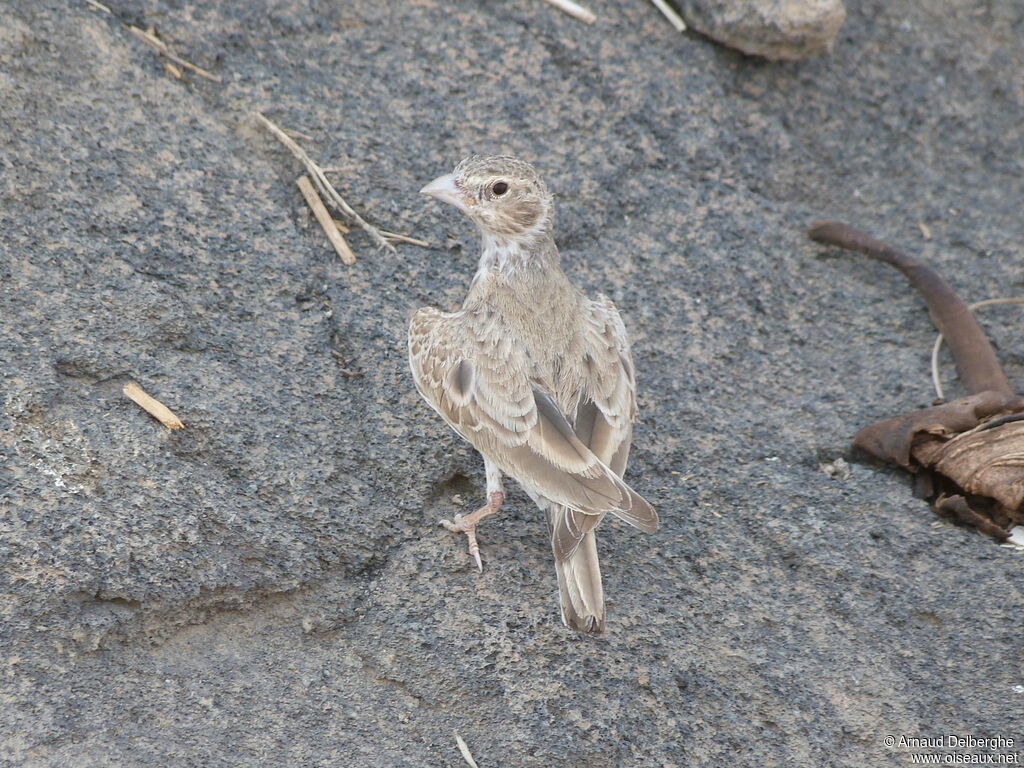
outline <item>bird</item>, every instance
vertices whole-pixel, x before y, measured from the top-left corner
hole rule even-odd
[[[447,530],[467,535],[470,554],[482,571],[476,528],[483,519],[499,512],[505,500],[504,477],[515,479],[545,515],[555,564],[563,624],[583,634],[605,631],[605,604],[594,530],[608,513],[649,534],[658,528],[655,508],[621,479],[628,459],[637,412],[635,372],[625,327],[614,302],[602,295],[592,300],[572,284],[563,271],[553,236],[553,197],[531,163],[508,155],[473,155],[422,188],[421,193],[454,206],[478,227],[482,245],[478,265],[462,306],[452,313],[424,307],[411,317],[408,340],[409,361],[416,390],[449,426],[484,457],[487,501],[473,513],[439,521]]]

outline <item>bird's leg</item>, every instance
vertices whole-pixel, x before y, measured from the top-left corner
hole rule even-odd
[[[485,458],[485,467],[487,487],[487,504],[468,515],[455,514],[454,522],[444,519],[440,521],[441,525],[451,532],[466,533],[469,543],[469,552],[479,568],[482,573],[482,564],[476,534],[476,528],[481,520],[498,512],[503,504],[505,494],[503,488],[501,471],[493,464]]]

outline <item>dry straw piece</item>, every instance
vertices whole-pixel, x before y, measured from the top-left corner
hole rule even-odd
[[[596,15],[589,10],[570,0],[546,0],[549,4],[578,19],[586,23],[591,24],[596,21]]]
[[[664,0],[651,0],[655,7],[659,10],[678,32],[682,33],[687,30],[687,26],[679,13]]]
[[[131,33],[165,57],[178,65],[191,71],[202,77],[217,83],[223,82],[221,78],[194,64],[182,58],[171,51],[168,45],[153,34],[134,26],[129,25],[128,29]]]
[[[431,247],[429,243],[420,239],[398,233],[395,233],[384,230],[380,230],[382,235],[389,241],[400,242],[427,248]],[[349,234],[351,230],[345,223],[336,219],[332,219],[334,224],[342,235]]]
[[[144,391],[135,382],[128,382],[123,388],[123,394],[134,402],[164,425],[170,429],[179,430],[184,428],[182,421],[167,407]]]
[[[381,234],[390,241],[401,242],[426,248],[431,248],[430,243],[413,237],[397,233],[381,230]]]
[[[331,217],[307,175],[302,175],[295,181],[321,227],[333,246],[336,252],[344,264],[351,265],[355,264],[356,260],[355,256],[344,239],[336,223]]]
[[[471,768],[479,768],[479,767],[472,755],[466,743],[457,732],[454,734],[460,752],[463,758]]]
[[[344,215],[349,217],[359,226],[366,231],[379,247],[395,252],[394,246],[389,243],[382,232],[364,220],[341,196],[327,179],[322,168],[314,162],[304,150],[282,129],[259,112],[254,112],[257,118],[306,168],[318,192],[327,203]]]

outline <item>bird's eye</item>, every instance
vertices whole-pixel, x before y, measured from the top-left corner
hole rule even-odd
[[[503,181],[498,181],[493,185],[492,189],[492,193],[496,196],[500,196],[505,194],[508,190],[509,185]]]

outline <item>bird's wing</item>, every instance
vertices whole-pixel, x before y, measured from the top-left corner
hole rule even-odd
[[[596,457],[619,477],[623,475],[630,449],[633,423],[636,417],[636,392],[635,375],[625,328],[617,309],[609,299],[602,296],[596,301],[588,302],[584,319],[584,382],[574,424],[574,432]],[[571,554],[585,535],[599,520],[569,508],[549,517],[553,547],[557,553]],[[609,510],[625,521],[647,532],[656,530],[658,522],[657,514],[647,502],[630,490],[635,499],[626,509]]]
[[[584,515],[599,516],[607,512],[625,516],[637,505],[650,507],[580,440],[549,393],[526,375],[530,364],[525,349],[515,341],[482,309],[448,314],[425,308],[412,317],[409,338],[410,363],[417,388],[430,405],[461,435],[483,455],[536,494]]]
[[[575,430],[582,441],[620,476],[625,468],[631,443],[632,427],[637,412],[635,375],[626,331],[617,309],[608,298],[602,296],[596,301],[591,301],[584,319],[584,384],[575,422]]]

